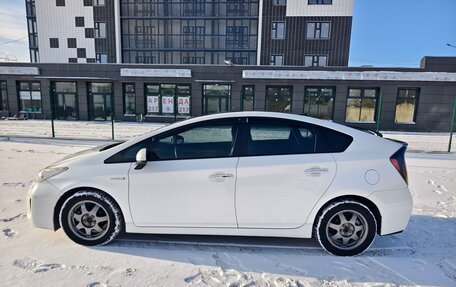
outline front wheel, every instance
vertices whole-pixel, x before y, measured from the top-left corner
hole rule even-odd
[[[62,206],[60,214],[60,224],[67,236],[75,242],[82,245],[90,246],[107,244],[116,237],[121,230],[123,221],[120,210],[115,202],[106,195],[96,191],[79,191],[67,199]]]
[[[321,246],[327,251],[332,254],[340,256],[352,256],[357,255],[365,251],[372,243],[375,237],[377,226],[376,220],[369,208],[362,204],[354,201],[343,201],[332,204],[324,210],[319,220],[316,230],[317,236]]]

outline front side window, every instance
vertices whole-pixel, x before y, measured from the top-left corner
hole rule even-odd
[[[419,94],[419,88],[399,88],[396,103],[395,119],[395,123],[413,123],[415,122],[417,106]]]
[[[378,94],[378,88],[350,88],[347,99],[346,114],[346,122],[375,122],[376,107]]]
[[[285,22],[272,22],[272,39],[284,39],[285,37]]]
[[[7,85],[6,81],[0,81],[0,111],[3,111],[8,110],[7,97]]]
[[[305,55],[304,67],[305,66],[327,66],[327,56],[325,55]]]
[[[292,93],[292,87],[286,86],[272,86],[267,87],[266,96],[266,106],[265,110],[273,112],[280,112],[291,113]]]
[[[254,109],[254,90],[255,90],[253,85],[247,85],[242,87],[241,109],[243,111],[253,111]]]
[[[20,111],[32,113],[42,113],[41,91],[40,82],[36,82],[18,81],[20,105]]]
[[[106,38],[106,23],[104,22],[97,22],[93,23],[95,24],[94,31],[95,29],[95,38]]]
[[[333,110],[334,104],[335,88],[319,87],[307,87],[305,91],[304,106],[304,114],[314,117],[323,119],[332,120],[333,118]]]
[[[277,55],[271,55],[270,61],[270,65],[278,66],[282,66],[283,64],[283,55],[279,54],[275,54]]]
[[[157,135],[142,141],[121,151],[105,161],[107,163],[135,162],[136,153],[143,148],[147,148],[147,156],[149,161],[172,160],[193,159],[216,158],[230,157],[234,155],[234,145],[238,130],[237,120],[229,121],[231,120],[217,120],[207,122],[194,124],[191,126],[183,127]]]
[[[307,27],[306,32],[307,30],[306,37],[308,39],[329,39],[330,37],[330,22],[307,22]]]
[[[124,115],[134,115],[136,114],[135,103],[135,85],[133,84],[125,84],[123,85],[124,103]]]

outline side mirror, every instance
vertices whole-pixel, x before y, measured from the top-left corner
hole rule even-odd
[[[134,169],[137,170],[139,170],[143,168],[147,163],[147,149],[145,148],[143,148],[139,150],[136,155],[136,165]]]

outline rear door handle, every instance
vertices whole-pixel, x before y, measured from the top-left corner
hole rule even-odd
[[[319,176],[323,173],[327,173],[328,172],[328,168],[315,167],[311,167],[313,168],[307,169],[305,171],[306,175],[311,176]]]
[[[229,173],[216,173],[209,176],[209,179],[214,182],[224,182],[226,178],[233,178],[234,176],[233,174]]]

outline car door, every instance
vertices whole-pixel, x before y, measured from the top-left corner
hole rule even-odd
[[[129,201],[134,224],[138,226],[177,227],[237,227],[235,214],[234,197],[236,174],[236,166],[239,158],[235,156],[236,150],[236,138],[238,127],[237,122],[225,120],[221,121],[208,121],[161,134],[152,138],[148,147],[149,160],[142,169],[129,168]]]
[[[336,174],[336,165],[331,153],[315,153],[318,134],[311,126],[297,122],[273,119],[249,118],[248,123],[243,133],[243,141],[245,145],[237,167],[236,200],[237,219],[239,228],[296,228],[304,224],[308,215],[317,201],[329,187]]]

